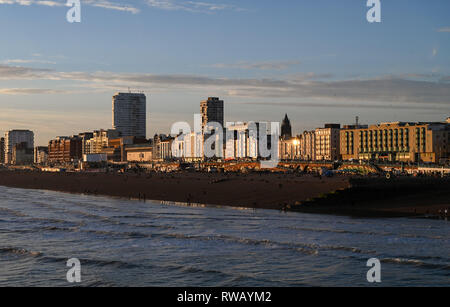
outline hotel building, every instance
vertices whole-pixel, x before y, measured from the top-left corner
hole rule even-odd
[[[341,154],[343,160],[380,160],[406,162],[428,162],[437,163],[444,159],[448,159],[450,155],[450,124],[445,122],[439,123],[422,123],[400,122],[394,122],[390,123],[383,123],[365,128],[360,128],[346,127],[340,132]]]
[[[301,159],[306,161],[315,160],[316,154],[315,156],[316,144],[316,136],[315,131],[304,131],[302,135],[300,137],[300,143]]]
[[[317,128],[315,131],[315,160],[321,161],[322,160],[326,161],[330,161],[339,159],[340,155],[340,124],[326,124],[324,128]]]

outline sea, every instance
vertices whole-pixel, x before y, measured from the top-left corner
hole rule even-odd
[[[29,190],[0,187],[0,286],[93,286],[97,287],[124,286],[231,287],[368,286],[450,286],[450,222],[443,220],[400,218],[363,218],[283,212],[279,211],[197,205],[152,201],[143,201],[36,190]],[[368,282],[367,274],[372,268],[368,264],[369,259],[377,259],[381,283]],[[69,259],[78,259],[80,266],[80,284],[68,279],[68,273],[73,267],[68,265]]]

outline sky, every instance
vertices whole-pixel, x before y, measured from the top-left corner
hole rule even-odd
[[[169,133],[171,125],[178,121],[193,122],[193,113],[199,113],[199,102],[211,95],[225,100],[225,121],[281,121],[285,113],[289,115],[295,134],[331,123],[352,124],[359,115],[360,122],[368,124],[393,121],[444,121],[450,113],[450,0],[381,0],[381,23],[369,23],[366,18],[368,8],[364,0],[81,0],[81,23],[69,23],[66,19],[67,7],[64,0],[0,0],[0,133],[13,129],[32,129],[35,133],[36,145],[46,145],[53,137],[112,127],[111,101],[114,92],[144,91],[147,96],[148,111],[147,128],[148,138],[157,133]]]

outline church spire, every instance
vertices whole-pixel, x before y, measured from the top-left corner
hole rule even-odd
[[[289,118],[288,117],[287,113],[286,113],[281,126],[281,137],[284,139],[290,139],[292,136],[292,130]]]

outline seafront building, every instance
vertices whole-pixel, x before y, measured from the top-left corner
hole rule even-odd
[[[97,154],[101,153],[103,149],[108,147],[108,146],[109,139],[116,139],[120,137],[120,133],[116,130],[112,129],[105,130],[101,129],[102,130],[97,130],[92,133],[92,137],[86,140],[85,142],[83,154]]]
[[[74,136],[70,137],[62,136],[50,141],[48,147],[48,163],[59,164],[72,163],[78,161],[82,159],[82,138],[79,136]]]
[[[301,136],[297,136],[297,137],[286,139],[281,139],[279,143],[279,156],[280,160],[300,160],[302,152],[301,151]]]
[[[46,164],[48,160],[48,147],[44,146],[36,146],[34,150],[34,159],[33,159],[35,164],[42,165]]]
[[[365,128],[352,128],[344,129],[340,132],[341,154],[343,160],[364,160],[369,161],[374,160],[378,161],[382,160],[392,162],[426,162],[437,163],[450,158],[450,125],[447,119],[447,122],[439,122],[427,123],[399,122],[383,123]]]
[[[322,161],[320,160],[327,161],[338,160],[340,157],[340,124],[325,124],[325,128],[317,128],[315,131],[315,160]]]
[[[200,109],[202,117],[202,131],[205,132],[207,127],[208,123],[214,122],[219,123],[224,128],[224,101],[219,99],[218,97],[210,97],[206,100],[200,102]]]
[[[4,164],[13,164],[12,162],[14,146],[18,144],[25,143],[25,147],[32,150],[34,147],[34,133],[29,130],[12,130],[5,133],[4,148]]]
[[[313,131],[304,131],[303,134],[291,138],[285,131],[284,135],[280,137],[279,148],[279,158],[282,160],[295,160],[318,161],[331,161],[340,159],[340,151],[339,153],[340,144],[339,134],[340,128],[340,124],[325,124],[324,128],[318,128]]]
[[[173,140],[172,145],[172,154],[174,158],[182,159],[184,161],[202,161],[204,158],[204,149],[203,134],[199,132],[192,132],[188,134],[180,134]]]
[[[33,148],[29,148],[27,142],[24,142],[14,145],[13,150],[11,164],[14,165],[29,165],[33,163]]]
[[[153,161],[153,147],[152,145],[148,143],[149,144],[138,144],[130,145],[125,148],[126,156],[126,160],[129,162],[144,163],[148,163]]]
[[[204,142],[212,142],[211,149],[215,151],[217,157],[222,157],[223,150],[223,146],[216,146],[216,144],[220,144],[217,139],[217,133],[221,133],[217,131],[216,132],[217,124],[220,125],[222,134],[223,135],[222,144],[225,139],[224,130],[224,101],[219,99],[218,97],[209,97],[208,99],[200,102],[200,110],[202,118],[202,128],[201,132],[203,137]],[[214,141],[209,139],[215,134],[216,139]],[[202,152],[206,153],[204,148]],[[216,124],[216,126],[213,125]]]
[[[4,164],[5,156],[5,140],[2,136],[0,139],[0,164]]]
[[[172,158],[172,144],[175,139],[175,138],[167,135],[161,134],[156,134],[153,139],[153,160],[158,162],[171,160]]]
[[[101,153],[107,155],[107,160],[113,162],[126,162],[127,156],[125,149],[129,146],[136,144],[143,144],[148,142],[145,138],[139,138],[132,136],[126,136],[128,137],[110,138],[108,141],[108,146],[102,149]]]
[[[142,93],[116,93],[113,97],[112,103],[113,123],[113,129],[117,130],[122,137],[131,137],[146,138],[146,96]]]
[[[78,134],[82,141],[82,153],[83,155],[88,154],[89,150],[89,144],[87,141],[91,139],[94,135],[93,132],[85,132]]]
[[[267,132],[268,127],[266,123],[254,122],[248,123],[238,123],[227,126],[225,149],[225,158],[230,160],[249,159],[253,159],[255,160],[262,157],[261,151],[264,150],[261,148],[263,141],[260,139],[261,135],[266,135],[267,139],[264,143],[267,144],[267,149],[271,149],[271,136]],[[260,130],[265,128],[265,131]]]
[[[302,135],[300,137],[300,143],[301,159],[307,161],[312,160],[316,160],[316,136],[315,131],[304,131]]]

